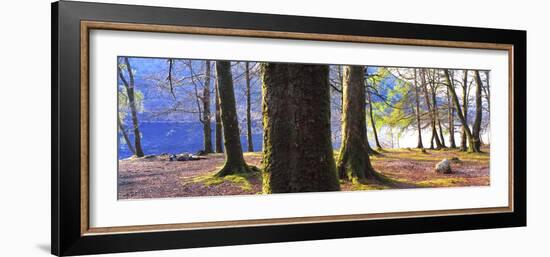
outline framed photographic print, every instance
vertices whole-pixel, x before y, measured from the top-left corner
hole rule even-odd
[[[52,4],[52,254],[73,255],[399,234],[526,226],[526,31],[261,14],[61,1]]]

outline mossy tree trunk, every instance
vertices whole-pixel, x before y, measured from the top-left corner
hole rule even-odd
[[[382,147],[379,141],[378,136],[377,130],[374,118],[373,111],[372,98],[370,90],[367,87],[366,92],[367,90],[368,103],[369,111],[369,115],[370,119],[376,146],[378,149],[382,149]]]
[[[455,136],[454,120],[454,109],[455,109],[453,105],[451,96],[449,91],[447,87],[448,112],[449,134],[450,148],[456,148]]]
[[[294,91],[293,98],[295,102],[295,122],[296,136],[295,140],[298,157],[295,172],[292,173],[290,181],[290,188],[291,192],[306,192],[339,191],[340,187],[337,175],[331,139],[330,114],[330,100],[329,69],[328,65],[311,65],[289,64],[289,77],[290,81],[293,85]]]
[[[220,113],[223,129],[224,141],[226,160],[224,165],[216,175],[219,176],[223,176],[242,173],[248,173],[252,171],[245,162],[243,155],[240,139],[240,134],[234,93],[233,80],[231,72],[231,64],[227,61],[216,61],[217,84],[220,104]]]
[[[366,144],[368,155],[372,156],[374,155],[378,155],[381,153],[377,151],[371,147],[367,136],[366,140]],[[367,122],[366,118],[365,120],[365,124]],[[367,124],[364,125],[367,126]],[[393,148],[393,145],[392,146]]]
[[[433,116],[439,130],[439,134],[437,133],[434,135],[439,136],[440,148],[446,148],[446,145],[443,133],[443,131],[441,123],[439,109],[436,96],[437,94],[437,88],[439,81],[439,74],[436,74],[437,71],[434,68],[431,78],[430,84],[432,99],[432,106]]]
[[[484,73],[486,77],[486,83],[485,87],[483,87],[487,103],[487,113],[490,113],[490,106],[491,108],[490,99],[490,94],[491,96],[490,89],[490,73],[489,71],[485,71]]]
[[[223,138],[222,140],[223,135],[221,118],[220,113],[220,104],[218,88],[218,81],[217,76],[216,74],[215,85],[215,137],[215,152],[218,153],[223,153]]]
[[[309,192],[332,191],[339,191],[339,183],[337,177],[331,142],[330,121],[330,93],[328,77],[328,65],[314,65],[271,63],[265,63],[261,65],[262,87],[262,104],[264,133],[263,144],[263,193]]]
[[[119,116],[117,114],[117,121],[119,130],[122,134],[126,144],[128,148],[132,153],[134,156],[135,154],[135,150],[127,133],[126,129]]]
[[[446,144],[443,130],[443,126],[441,124],[441,120],[439,116],[439,108],[437,107],[437,103],[434,103],[434,108],[436,113],[438,129],[439,129],[439,133],[441,145],[442,148],[446,148],[447,147]]]
[[[249,62],[245,62],[245,71],[246,93],[246,110],[247,132],[247,148],[248,152],[254,152],[253,141],[252,137],[252,133],[251,106],[251,78],[250,71]]]
[[[210,100],[211,96],[210,95],[210,90],[211,78],[210,80],[211,72],[211,61],[205,61],[205,76],[203,92],[202,98],[203,108],[203,116],[201,121],[203,124],[203,132],[204,138],[203,136],[204,153],[213,153],[212,144],[211,121]]]
[[[342,124],[342,142],[337,165],[340,178],[352,180],[375,179],[377,176],[370,162],[368,151],[368,144],[366,131],[365,114],[365,89],[363,85],[364,79],[364,66],[346,66],[344,69],[343,95],[344,95]]]
[[[454,133],[455,133],[454,122],[454,109],[455,109],[453,104],[451,95],[449,91],[449,88],[446,88],[447,102],[448,119],[449,131],[449,137],[450,147],[452,148],[456,148],[455,138]],[[453,88],[455,88],[454,81],[451,79],[449,82]],[[450,73],[450,77],[453,78],[453,73]]]
[[[485,98],[487,102],[487,110],[486,114],[489,115],[487,118],[489,119],[491,117],[489,117],[491,112],[491,107],[490,94],[491,96],[490,89],[490,73],[489,71],[485,71],[484,73],[486,77],[486,82],[485,87],[482,88],[485,95]],[[490,140],[491,140],[490,133],[487,134],[488,138],[487,144],[491,145],[489,144],[491,143]],[[486,130],[490,130],[490,121],[487,126]]]
[[[422,134],[421,124],[420,113],[420,100],[418,87],[417,83],[417,71],[418,70],[414,69],[414,85],[413,85],[415,90],[416,118],[417,123],[418,139],[417,148],[419,149],[423,149]]]
[[[454,104],[457,109],[457,115],[463,126],[468,142],[468,152],[476,152],[475,148],[473,147],[474,145],[473,136],[471,131],[467,125],[466,122],[465,117],[462,112],[460,108],[460,104],[455,90],[453,86],[450,82],[451,81],[450,77],[449,72],[446,68],[444,71],[446,80],[446,84],[453,99]]]
[[[446,148],[446,143],[444,137],[442,124],[441,126],[441,120],[439,114],[439,109],[437,103],[435,89],[436,91],[435,86],[432,91],[433,99],[433,107],[434,115],[436,118],[437,124],[439,131],[440,140],[441,146],[442,148]]]
[[[462,96],[463,100],[462,105],[462,109],[464,117],[465,123],[463,123],[461,131],[461,143],[460,150],[463,151],[467,151],[468,145],[467,140],[466,131],[468,120],[468,110],[469,106],[468,101],[469,103],[468,92],[468,70],[464,70],[463,80],[462,91]]]
[[[289,82],[288,64],[270,63],[261,64],[262,88],[263,138],[263,193],[282,193],[291,192],[290,179],[293,172],[297,164],[297,156],[294,139],[296,138],[295,119],[295,108],[293,98],[293,85]]]
[[[440,149],[442,147],[438,135],[437,136],[436,122],[435,118],[430,101],[429,91],[427,86],[426,79],[425,69],[421,69],[420,71],[421,81],[421,85],[424,91],[424,93],[426,104],[428,111],[430,119],[430,123],[432,130],[432,134],[430,142],[430,149],[434,149],[434,145],[433,143],[435,139],[435,147],[436,149]]]
[[[475,98],[476,106],[476,110],[474,122],[472,129],[473,143],[473,147],[475,152],[480,152],[481,150],[481,136],[480,136],[482,117],[482,93],[481,95],[483,85],[480,76],[479,71],[476,70],[474,73],[475,73],[476,88]]]
[[[139,124],[137,114],[137,109],[135,99],[135,92],[134,88],[135,86],[135,82],[132,69],[129,61],[127,57],[123,57],[124,64],[127,70],[127,72],[129,79],[127,81],[123,74],[122,69],[118,65],[118,70],[119,76],[126,90],[127,95],[128,99],[128,103],[131,111],[132,128],[134,136],[134,142],[135,156],[139,157],[143,157],[144,155],[141,144],[141,134],[139,128]]]

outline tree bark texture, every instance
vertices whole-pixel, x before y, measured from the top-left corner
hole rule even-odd
[[[420,115],[420,100],[418,87],[417,82],[417,71],[418,70],[414,69],[414,84],[415,94],[416,114],[417,127],[418,135],[418,139],[417,148],[421,149],[425,148],[423,147],[422,136],[421,122]]]
[[[217,74],[216,76],[215,85],[215,152],[218,153],[223,153],[223,135],[221,118],[220,113],[220,104],[217,78]]]
[[[452,148],[456,148],[454,124],[454,108],[451,95],[448,88],[447,87],[448,113],[449,135],[450,147]],[[454,83],[452,86],[453,86],[454,89]]]
[[[262,105],[264,133],[263,138],[263,193],[270,193],[335,191],[340,190],[332,148],[330,126],[330,92],[328,76],[329,68],[325,65],[315,65],[272,63],[265,63],[261,65],[262,87]]]
[[[439,131],[440,140],[441,146],[442,148],[446,148],[446,145],[443,133],[443,129],[441,123],[441,121],[439,115],[439,109],[437,104],[436,91],[435,85],[432,89],[432,94],[433,108],[434,116],[436,119],[437,124]]]
[[[480,152],[481,150],[481,134],[480,136],[482,117],[482,87],[483,85],[480,76],[479,71],[475,70],[476,89],[475,98],[476,106],[476,110],[474,122],[472,129],[473,143],[474,152]]]
[[[369,111],[369,115],[371,123],[371,127],[372,127],[376,146],[378,149],[382,149],[382,147],[379,141],[378,136],[377,130],[373,114],[372,98],[371,93],[367,88],[368,103]]]
[[[466,125],[463,124],[461,132],[461,145],[460,150],[463,151],[467,151],[468,147],[466,132],[466,130],[468,122],[468,110],[469,106],[468,101],[469,101],[468,94],[468,70],[464,70],[463,80],[462,91],[463,97],[462,107],[465,123]]]
[[[250,71],[249,62],[245,62],[245,69],[246,91],[246,109],[247,131],[247,148],[248,152],[254,152],[253,142],[252,135],[251,104],[251,82]]]
[[[203,116],[202,120],[203,126],[203,136],[204,153],[213,153],[212,144],[211,118],[210,103],[211,96],[210,93],[211,86],[210,88],[211,80],[210,78],[211,74],[211,61],[205,61],[205,76],[202,100],[203,106]]]
[[[337,166],[340,178],[352,180],[371,179],[376,179],[376,174],[370,162],[368,151],[367,133],[365,119],[365,89],[363,85],[364,81],[364,66],[345,66],[344,71],[344,78],[343,91],[344,97],[342,123],[342,141]]]
[[[224,143],[226,159],[225,164],[217,174],[217,176],[223,176],[242,173],[248,173],[252,171],[248,166],[244,160],[240,138],[240,134],[234,93],[233,80],[231,72],[231,64],[227,61],[216,61],[217,84],[220,104],[220,113],[222,124],[224,139]]]
[[[134,156],[135,154],[135,149],[132,145],[131,141],[127,133],[126,129],[117,114],[117,119],[119,130],[120,130],[122,134],[126,144],[128,148],[132,153]]]

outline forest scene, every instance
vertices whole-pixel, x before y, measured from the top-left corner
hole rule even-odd
[[[347,191],[483,186],[490,186],[490,70],[405,67],[391,67],[208,60],[119,56],[117,68],[118,110],[118,199],[132,199],[312,192]]]

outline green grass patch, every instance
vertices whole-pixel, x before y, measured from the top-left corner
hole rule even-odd
[[[438,162],[445,158],[450,159],[454,157],[458,157],[462,161],[485,162],[489,162],[490,158],[490,154],[488,152],[476,153],[470,153],[462,152],[457,149],[449,149],[451,148],[437,150],[425,149],[427,151],[423,153],[420,149],[412,148],[402,148],[398,149],[384,149],[384,155],[375,155],[370,157],[372,161],[397,160],[427,161]]]
[[[377,190],[389,189],[393,187],[395,181],[381,174],[378,174],[378,178],[376,180],[358,179],[353,179],[353,181],[350,181],[340,180],[340,184],[343,184],[350,183],[350,189],[353,191]]]
[[[458,156],[461,160],[478,161],[489,161],[490,159],[490,154],[486,152],[478,153],[474,153],[458,152]]]
[[[230,183],[240,187],[244,191],[252,191],[252,184],[249,180],[260,174],[258,173],[254,173],[238,174],[230,175],[223,177],[215,176],[216,172],[205,175],[194,177],[192,180],[193,183],[198,183],[202,184],[206,186],[214,186],[219,185],[223,183]]]
[[[465,179],[461,178],[437,178],[439,179],[427,180],[415,183],[419,186],[424,187],[450,187],[454,186],[467,182]]]
[[[350,188],[353,191],[357,191],[374,190],[378,190],[389,189],[390,187],[382,185],[374,184],[369,184],[365,183],[353,182]]]

